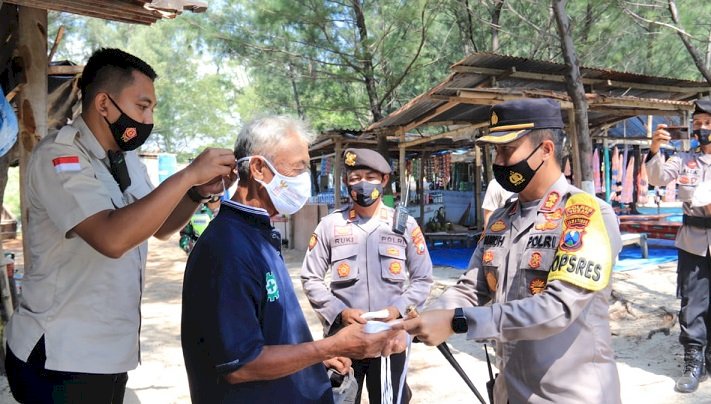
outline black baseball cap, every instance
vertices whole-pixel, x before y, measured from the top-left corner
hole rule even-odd
[[[694,103],[695,107],[692,116],[701,113],[711,114],[711,100],[698,100],[694,101]]]
[[[374,170],[384,174],[391,174],[391,167],[383,156],[376,151],[368,149],[363,149],[349,148],[344,151],[344,165],[347,170],[354,170],[366,168]]]
[[[493,106],[490,113],[490,126],[489,133],[477,139],[476,144],[506,144],[514,141],[528,134],[533,130],[544,129],[560,129],[564,128],[559,102],[552,99],[543,98],[539,99],[524,99],[509,101]]]

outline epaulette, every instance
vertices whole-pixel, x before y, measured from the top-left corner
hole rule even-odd
[[[74,127],[70,125],[65,125],[58,133],[55,139],[55,143],[63,144],[68,145],[72,145],[76,136],[80,131]]]

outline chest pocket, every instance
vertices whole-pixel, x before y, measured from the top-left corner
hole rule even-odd
[[[405,281],[407,277],[406,256],[406,252],[405,247],[386,244],[379,244],[379,254],[382,279],[393,282],[401,282]]]
[[[488,248],[484,247],[484,251],[482,255],[482,268],[487,286],[490,293],[495,296],[501,282],[501,276],[504,272],[506,264],[506,255],[507,251],[503,248],[496,248],[498,247]]]
[[[678,186],[679,199],[683,201],[690,201],[697,186],[701,179],[701,169],[697,168],[689,168],[686,164],[681,171],[680,175],[677,180]]]
[[[110,196],[113,204],[116,209],[126,206],[126,202],[122,193],[118,185],[111,174],[105,166],[99,166],[100,162],[97,164],[93,164],[96,178],[100,181]]]
[[[332,248],[331,255],[332,278],[331,283],[337,285],[348,284],[358,279],[358,267],[357,263],[358,245],[354,244],[355,245],[346,245]]]
[[[526,249],[522,255],[520,265],[521,270],[519,274],[520,278],[519,287],[520,296],[531,296],[542,292],[546,285],[548,274],[556,253],[556,249]]]

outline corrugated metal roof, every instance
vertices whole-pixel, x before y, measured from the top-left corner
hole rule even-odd
[[[395,112],[370,126],[368,130],[385,130],[408,126],[420,121],[445,124],[453,122],[485,122],[488,118],[489,105],[493,102],[501,102],[503,96],[524,97],[535,97],[548,96],[568,101],[565,85],[565,65],[559,63],[486,53],[473,53],[452,66],[453,74],[429,91],[417,97]],[[709,93],[711,86],[705,82],[650,76],[598,68],[580,67],[586,93],[596,95],[590,101],[589,118],[591,127],[604,125],[653,110],[661,110],[667,113],[691,108],[689,101],[698,97],[700,93]],[[467,93],[479,96],[491,95],[488,101],[477,104],[475,100],[462,101],[449,97],[459,97]],[[457,104],[438,112],[437,108],[444,106],[449,100]]]
[[[144,24],[149,25],[163,18],[174,18],[184,11],[203,12],[207,9],[207,3],[202,1],[182,0],[5,0],[4,3],[13,4],[35,8],[70,13],[103,19],[128,23]]]

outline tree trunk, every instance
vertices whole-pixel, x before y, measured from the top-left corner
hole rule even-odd
[[[675,0],[668,0],[669,9],[673,22],[680,29],[676,31],[679,37],[688,51],[699,71],[707,82],[711,85],[711,72],[706,66],[706,62],[702,56],[691,42],[687,35],[683,31],[683,27],[680,25]]]
[[[491,15],[491,20],[492,28],[491,26],[492,34],[492,52],[497,52],[500,46],[499,42],[500,20],[501,13],[505,0],[494,0],[494,8]]]
[[[583,190],[591,191],[585,187],[593,188],[586,184],[592,185],[592,170],[591,161],[592,143],[589,134],[587,108],[587,103],[580,73],[578,61],[570,29],[570,21],[565,8],[567,0],[552,0],[553,9],[555,16],[566,68],[566,89],[574,104],[575,118],[575,134],[580,154],[580,163],[581,167],[580,178],[583,183]],[[591,193],[595,194],[593,189]]]
[[[355,15],[356,25],[358,29],[358,37],[359,53],[358,57],[361,63],[361,72],[368,96],[373,123],[381,120],[383,117],[377,92],[373,64],[373,56],[369,49],[367,28],[361,2],[360,0],[353,0],[352,2]]]

